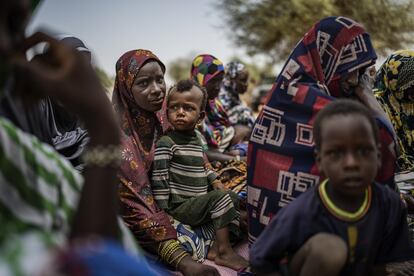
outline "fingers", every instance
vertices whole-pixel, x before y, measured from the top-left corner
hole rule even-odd
[[[36,45],[40,43],[48,43],[48,53],[50,54],[50,58],[55,67],[38,60],[35,60],[29,63],[24,56],[16,56],[11,59],[11,64],[25,69],[29,75],[30,73],[37,78],[41,79],[46,82],[62,78],[70,72],[74,66],[77,56],[75,51],[46,34],[41,32],[37,32],[26,39],[22,42],[21,48],[24,52]]]

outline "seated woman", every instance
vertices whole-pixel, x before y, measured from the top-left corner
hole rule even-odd
[[[241,101],[240,96],[246,92],[248,87],[249,73],[245,65],[241,63],[236,61],[232,61],[226,65],[224,79],[222,87],[219,94],[219,99],[227,113],[230,121],[231,125],[244,125],[250,128],[253,126],[255,119],[252,113],[252,110],[248,107]]]
[[[217,99],[224,76],[224,68],[223,63],[212,55],[203,54],[195,57],[192,63],[191,74],[191,78],[207,90],[208,96],[208,102],[206,108],[206,117],[202,125],[201,130],[206,140],[208,147],[207,154],[209,161],[221,161],[240,160],[242,156],[247,156],[247,148],[242,146],[238,147],[233,152],[231,147],[240,144],[248,144],[243,142],[247,140],[250,132],[248,127],[239,125],[233,127],[230,122],[228,115],[218,98]]]
[[[399,151],[397,161],[398,171],[413,171],[414,167],[414,51],[410,50],[400,50],[390,55],[376,74],[375,88],[374,92],[377,99],[389,117],[396,132]]]
[[[161,108],[164,100],[166,87],[164,79],[165,66],[153,53],[147,50],[133,50],[125,53],[118,59],[116,66],[116,76],[112,102],[115,110],[120,119],[121,130],[122,156],[121,166],[118,173],[119,183],[118,187],[121,204],[120,212],[125,222],[141,245],[150,252],[157,255],[167,264],[174,267],[185,275],[218,275],[217,271],[212,267],[200,264],[194,261],[177,239],[177,233],[172,224],[172,220],[164,211],[159,208],[154,200],[149,177],[154,156],[154,144],[163,133],[161,116],[157,113]],[[204,257],[205,248],[196,248],[200,251],[193,250],[193,257],[199,259]]]
[[[381,107],[376,100],[372,92],[373,82],[365,70],[375,63],[376,55],[369,36],[361,24],[344,17],[328,17],[316,23],[304,36],[297,45],[286,62],[274,85],[267,102],[256,120],[249,143],[248,182],[249,237],[251,242],[255,240],[278,211],[304,193],[307,189],[320,183],[326,177],[318,173],[314,158],[313,126],[315,115],[330,102],[338,98],[348,97],[359,101],[369,108],[376,120],[380,129],[381,157],[382,165],[375,180],[379,183],[394,186],[395,158],[393,129]]]

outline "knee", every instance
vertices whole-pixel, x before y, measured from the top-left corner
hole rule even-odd
[[[306,242],[307,252],[307,257],[314,262],[319,263],[321,268],[324,268],[328,270],[342,268],[345,263],[347,259],[348,251],[346,243],[338,236],[332,234],[324,233],[320,233],[315,235]]]

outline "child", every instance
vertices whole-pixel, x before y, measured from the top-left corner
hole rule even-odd
[[[370,275],[385,275],[385,263],[406,261],[413,258],[413,248],[409,239],[406,218],[406,211],[397,193],[386,186],[375,183],[374,179],[380,166],[380,157],[378,131],[376,123],[367,108],[358,102],[350,100],[336,100],[320,111],[316,118],[313,131],[316,150],[316,161],[319,169],[327,179],[319,185],[310,189],[278,213],[251,247],[250,256],[252,269],[260,275],[280,273],[287,268],[282,263],[286,256],[290,275]]]
[[[231,230],[238,232],[240,214],[236,207],[238,203],[237,195],[230,191],[221,190],[221,181],[216,180],[217,175],[213,171],[206,169],[203,149],[201,142],[201,134],[195,131],[196,125],[202,121],[205,115],[204,109],[207,101],[207,92],[196,83],[190,80],[179,81],[176,86],[172,87],[167,97],[168,119],[174,130],[161,138],[156,145],[152,178],[152,190],[158,205],[178,220],[192,226],[196,226],[212,222],[216,231],[216,240],[208,255],[209,259],[214,260],[217,264],[227,266],[236,270],[247,266],[247,262],[233,251],[229,239]],[[220,188],[216,191],[210,188]]]

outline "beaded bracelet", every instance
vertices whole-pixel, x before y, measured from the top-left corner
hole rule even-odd
[[[82,158],[86,166],[90,166],[105,167],[109,166],[112,167],[118,167],[121,161],[120,146],[116,145],[107,145],[105,146],[99,145],[92,148],[89,148],[84,154]]]

